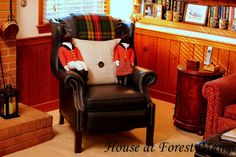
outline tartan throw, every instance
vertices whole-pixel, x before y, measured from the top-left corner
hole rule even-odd
[[[100,41],[101,40],[106,40],[115,39],[116,35],[115,25],[112,17],[104,14],[78,14],[74,16],[76,20],[77,25],[78,37],[79,39],[92,40]]]

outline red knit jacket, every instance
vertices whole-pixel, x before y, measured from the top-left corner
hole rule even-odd
[[[63,46],[59,48],[59,52],[58,53],[60,61],[63,67],[66,65],[67,65],[68,62],[73,61],[83,61],[83,57],[82,57],[78,48],[75,48],[75,49],[71,51],[66,48]]]
[[[131,63],[129,64],[134,64],[134,53],[133,49],[129,47],[127,50],[121,45],[119,45],[121,44],[117,45],[114,51],[114,61],[118,60],[118,61],[122,62],[126,61],[127,63],[127,61]]]

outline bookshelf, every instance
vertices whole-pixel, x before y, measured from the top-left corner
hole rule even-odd
[[[154,0],[150,1],[144,0],[142,2],[142,5],[144,17],[139,21],[140,23],[149,24],[167,27],[169,27],[186,30],[194,31],[204,33],[221,36],[227,37],[236,38],[236,31],[234,31],[230,29],[225,29],[225,30],[217,28],[212,28],[208,26],[199,25],[187,23],[183,21],[177,22],[164,20],[166,19],[163,16],[162,19],[154,17],[155,16],[145,16],[145,8],[146,4],[150,5],[152,1],[153,6],[155,4],[160,4],[164,3],[162,1],[164,0]],[[183,1],[187,4],[188,3],[192,3],[201,5],[216,6],[223,6],[236,7],[236,1],[224,0],[180,0]],[[174,0],[169,0],[173,3]]]

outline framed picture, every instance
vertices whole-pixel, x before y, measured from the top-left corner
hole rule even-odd
[[[144,12],[144,16],[153,16],[153,4],[147,4],[146,2]]]
[[[184,17],[184,21],[188,23],[192,23],[200,25],[205,25],[206,23],[207,16],[208,10],[208,6],[203,5],[191,4],[187,4],[186,7]]]
[[[156,17],[158,19],[162,19],[162,4],[155,4],[154,7],[154,17]]]

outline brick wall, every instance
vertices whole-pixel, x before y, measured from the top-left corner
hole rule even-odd
[[[7,83],[13,84],[15,87],[16,77],[16,40],[14,39],[9,40],[3,39],[1,35],[0,36],[0,51],[2,58],[3,68],[5,80],[6,84]],[[10,9],[9,4],[10,0],[0,0],[0,28],[4,22],[7,21],[8,17],[10,13]],[[12,6],[13,10],[13,14],[16,18],[16,0],[12,0],[13,4]],[[3,87],[3,83],[2,79],[1,70],[0,71],[0,87]],[[0,32],[1,34],[1,30]]]

